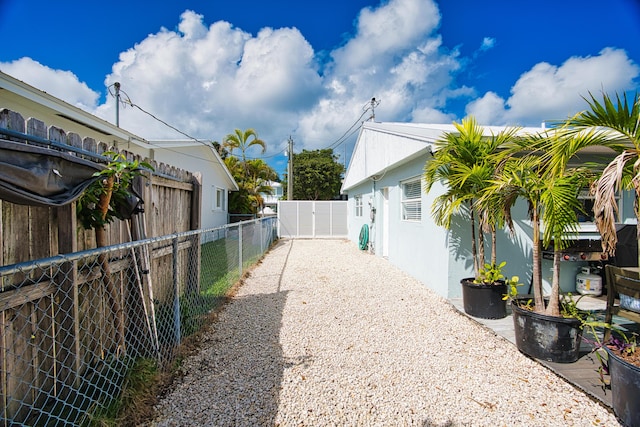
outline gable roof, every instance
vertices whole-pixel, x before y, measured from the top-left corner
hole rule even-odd
[[[239,189],[238,185],[226,165],[213,145],[204,141],[188,139],[182,139],[180,140],[150,140],[149,143],[152,144],[154,152],[158,152],[158,150],[168,150],[169,152],[175,149],[180,149],[180,154],[188,155],[184,150],[191,150],[193,151],[204,150],[207,157],[211,156],[213,166],[220,166],[228,188],[232,191],[238,191]],[[200,159],[207,161],[210,159]]]
[[[341,192],[345,192],[378,175],[383,174],[386,170],[396,168],[407,162],[432,151],[434,143],[446,132],[456,132],[457,130],[453,124],[428,124],[389,122],[385,123],[365,122],[360,130],[343,183]],[[486,136],[490,136],[504,130],[505,126],[483,126]],[[534,133],[541,132],[545,128],[522,128],[518,133]]]

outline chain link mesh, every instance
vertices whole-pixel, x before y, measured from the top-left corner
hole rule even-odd
[[[238,281],[246,268],[255,263],[276,239],[276,218],[271,217],[207,230],[182,233],[12,265],[0,267],[0,318],[2,334],[0,338],[1,426],[87,425],[95,414],[106,408],[120,397],[126,373],[140,360],[152,360],[162,371],[170,366],[183,339],[202,328],[210,311],[220,303],[232,285]]]

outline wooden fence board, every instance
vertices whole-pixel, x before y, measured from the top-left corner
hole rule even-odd
[[[64,391],[77,384],[87,366],[103,363],[105,355],[114,349],[116,332],[107,294],[100,278],[100,272],[90,268],[79,271],[76,261],[62,264],[58,270],[44,269],[31,273],[29,284],[14,290],[6,287],[24,282],[25,275],[20,273],[0,279],[0,387],[3,397],[0,403],[0,418],[18,421],[28,418],[24,408],[29,407],[13,399],[17,396],[34,406],[43,405],[47,396],[66,399]],[[19,205],[0,200],[0,265],[8,265],[96,247],[94,230],[84,230],[78,226],[75,214],[75,203],[59,207],[32,207]],[[163,176],[151,174],[137,184],[144,202],[145,237],[154,237],[199,228],[199,210],[194,211],[201,189],[190,172],[145,159],[131,153],[122,152],[127,158],[143,160],[152,164]],[[0,108],[0,127],[54,141],[97,154],[114,149],[112,145],[54,127],[34,118],[25,119],[17,113]],[[140,290],[132,287],[134,273],[130,253],[124,253],[110,263],[112,277],[118,291],[117,296],[124,305],[126,321],[137,336],[148,333],[144,310],[140,305]],[[152,288],[160,304],[172,302],[173,295],[162,294],[161,290],[171,290],[172,272],[171,249],[167,255],[151,251]],[[106,226],[110,245],[131,241],[129,225],[126,221],[116,221]],[[189,263],[189,252],[194,242],[180,242],[180,262]],[[181,266],[179,280],[183,288],[189,270]],[[3,136],[0,129],[0,138],[28,143],[25,138]]]

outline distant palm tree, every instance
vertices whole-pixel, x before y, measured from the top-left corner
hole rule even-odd
[[[261,194],[272,194],[273,188],[268,185],[269,181],[275,181],[278,177],[276,172],[265,162],[261,159],[250,160],[243,163],[237,157],[231,156],[224,160],[225,164],[233,176],[239,187],[239,191],[230,193],[229,204],[229,209],[231,213],[257,213],[263,206],[263,199]]]
[[[255,130],[250,128],[243,131],[239,129],[235,129],[235,132],[225,136],[222,146],[227,149],[232,153],[234,149],[240,149],[242,162],[246,164],[246,151],[253,146],[258,146],[262,147],[261,153],[266,152],[266,144],[263,140],[259,139]]]

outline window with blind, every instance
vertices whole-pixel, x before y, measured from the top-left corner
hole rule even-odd
[[[411,221],[421,221],[421,178],[418,178],[407,181],[401,182],[402,194],[401,200],[402,216],[402,220]]]

